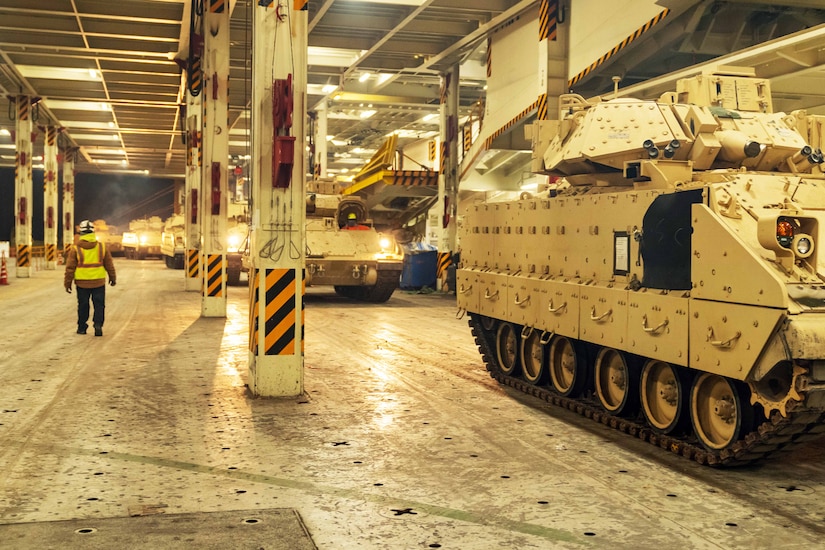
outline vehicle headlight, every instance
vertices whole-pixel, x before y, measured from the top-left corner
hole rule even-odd
[[[227,239],[229,249],[237,250],[240,244],[240,237],[236,235],[229,235]]]
[[[147,240],[148,240],[146,236],[140,236],[140,244],[146,244]]]
[[[379,239],[379,244],[382,249],[382,250],[386,250],[390,248],[391,248],[392,242],[389,238],[385,237],[383,237]]]
[[[813,239],[810,235],[804,234],[797,234],[794,238],[792,248],[797,257],[803,258],[807,258],[813,253],[814,245]]]

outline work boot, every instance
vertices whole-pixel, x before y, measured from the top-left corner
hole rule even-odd
[[[102,331],[102,327],[95,326],[94,331],[95,336],[101,336],[103,335]]]
[[[77,334],[86,334],[87,332],[87,330],[88,329],[79,327],[77,330]]]

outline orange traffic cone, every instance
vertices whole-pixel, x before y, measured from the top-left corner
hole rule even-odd
[[[9,285],[5,251],[0,256],[2,259],[0,263],[0,285]]]

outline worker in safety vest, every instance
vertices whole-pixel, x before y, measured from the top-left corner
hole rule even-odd
[[[116,273],[112,257],[109,251],[102,242],[98,242],[94,233],[94,225],[88,220],[83,220],[79,225],[79,237],[77,243],[67,255],[64,279],[64,286],[67,293],[71,293],[73,280],[77,289],[78,311],[77,334],[86,334],[90,310],[89,299],[94,306],[93,322],[95,336],[102,336],[102,329],[104,322],[105,298],[105,289],[107,274],[109,285],[116,286]]]
[[[342,228],[348,230],[368,230],[370,227],[357,223],[357,217],[355,213],[352,212],[348,214],[347,224]]]

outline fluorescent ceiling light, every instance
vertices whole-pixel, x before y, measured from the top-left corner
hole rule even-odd
[[[71,137],[76,140],[97,141],[111,141],[120,139],[118,135],[114,134],[102,133],[98,134],[90,133],[72,133]]]
[[[1,129],[0,130],[0,135],[6,136],[10,136],[11,134],[11,133],[8,129],[4,128],[3,128]]]
[[[361,74],[358,80],[362,83],[366,81],[370,78],[371,74],[367,72],[365,72]]]
[[[123,174],[129,174],[148,175],[150,170],[129,169],[106,169],[101,171],[102,173]]]
[[[379,73],[377,80],[378,85],[382,84],[391,78],[393,75],[389,73]]]
[[[307,50],[307,64],[312,65],[342,67],[349,67],[355,63],[363,54],[363,50],[355,50],[339,48],[331,48],[310,46]]]
[[[116,165],[125,164],[126,162],[125,160],[123,161],[116,159],[96,159],[94,158],[90,161],[95,164]]]
[[[112,111],[112,105],[106,102],[86,101],[64,100],[46,100],[47,105],[51,109],[79,110],[84,111]]]
[[[64,80],[90,81],[103,81],[100,72],[93,68],[67,68],[29,65],[16,65],[17,70],[26,78],[38,78]]]
[[[86,152],[93,155],[95,154],[108,155],[124,155],[127,153],[122,149],[112,149],[93,147],[82,147]]]
[[[102,122],[86,121],[68,121],[62,120],[61,125],[65,128],[78,128],[95,129],[99,129],[108,130],[113,123]]]
[[[338,86],[333,84],[325,84],[320,90],[324,93],[330,93],[334,91],[338,88]]]
[[[359,118],[364,119],[372,117],[378,111],[374,110],[365,110],[360,113]]]
[[[431,121],[439,116],[439,114],[435,113],[431,113],[426,115],[420,120],[423,122],[427,122]]]

